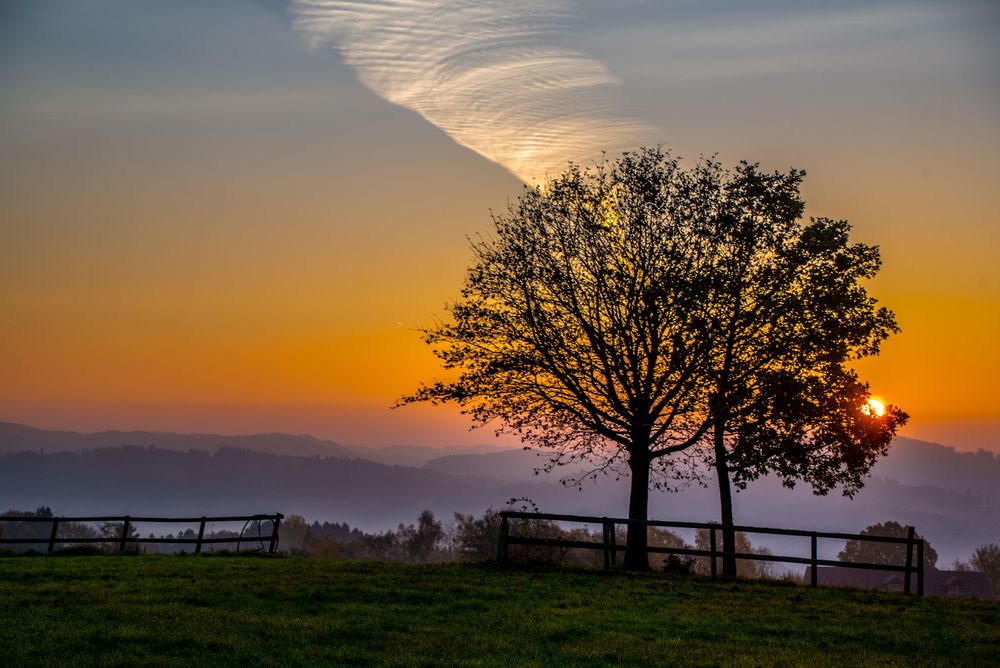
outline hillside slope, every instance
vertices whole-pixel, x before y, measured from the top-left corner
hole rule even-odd
[[[58,663],[70,656],[77,665],[193,665],[216,666],[279,665],[506,666],[704,666],[708,665],[887,666],[984,666],[994,664],[1000,649],[1000,606],[994,603],[743,582],[729,584],[659,575],[605,576],[601,573],[507,570],[464,564],[419,566],[335,562],[297,558],[193,557],[80,557],[0,558],[0,625],[16,631],[16,639],[4,648],[4,663],[14,666]]]

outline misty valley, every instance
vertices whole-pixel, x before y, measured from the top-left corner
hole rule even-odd
[[[45,505],[56,515],[138,515],[191,516],[281,512],[287,517],[297,515],[316,528],[314,539],[334,538],[339,545],[357,541],[362,534],[377,535],[413,523],[424,509],[454,531],[456,513],[470,517],[505,508],[511,499],[529,499],[543,512],[622,517],[627,506],[627,486],[611,477],[582,481],[580,488],[560,482],[560,476],[573,475],[572,467],[535,474],[545,460],[532,451],[481,446],[454,450],[350,448],[308,437],[278,434],[250,436],[193,435],[147,432],[107,432],[99,435],[46,431],[9,423],[0,425],[0,505],[5,510],[34,510]],[[789,490],[772,480],[761,480],[736,496],[736,517],[739,524],[832,531],[855,532],[873,523],[892,520],[917,527],[940,554],[940,566],[967,559],[972,550],[1000,534],[1000,457],[982,451],[974,453],[898,437],[887,458],[878,464],[864,489],[852,500],[835,493],[817,497],[804,487]],[[709,477],[705,487],[695,483],[677,491],[651,494],[650,518],[702,522],[717,519],[717,503]],[[754,537],[754,546],[777,550],[801,547],[780,537]],[[167,534],[158,527],[137,527],[139,531]],[[217,527],[221,531],[240,531],[238,524]],[[321,527],[343,526],[342,534]],[[831,544],[826,550],[832,555],[841,547]],[[694,534],[681,536],[692,543]]]

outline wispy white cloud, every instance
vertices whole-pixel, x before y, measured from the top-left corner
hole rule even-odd
[[[657,130],[631,116],[615,92],[617,80],[602,63],[579,52],[552,44],[572,23],[571,7],[563,0],[293,0],[295,23],[312,46],[330,45],[338,49],[366,86],[390,102],[414,110],[463,145],[506,168],[529,183],[562,172],[569,160],[584,164],[599,157],[603,149],[613,154],[660,138]]]

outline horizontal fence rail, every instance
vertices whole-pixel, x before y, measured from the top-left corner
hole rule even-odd
[[[268,543],[268,553],[273,553],[277,550],[280,521],[284,518],[282,513],[249,515],[185,517],[117,516],[46,517],[36,516],[0,516],[0,530],[8,523],[18,523],[51,524],[48,537],[31,537],[9,538],[0,533],[0,549],[6,544],[46,544],[48,553],[54,552],[56,545],[75,544],[115,544],[119,552],[123,552],[128,544],[195,544],[195,552],[200,553],[204,544],[237,544],[258,541]],[[199,524],[197,538],[165,537],[148,537],[130,536],[129,532],[137,523],[176,524]],[[94,537],[58,536],[59,525],[90,522],[121,523],[121,528],[117,536]],[[206,523],[241,522],[246,523],[238,536],[205,536]],[[259,532],[260,522],[271,522],[270,534],[263,535]],[[245,533],[251,522],[257,522],[257,536]]]
[[[737,525],[724,528],[737,532],[802,537],[810,539],[810,557],[801,557],[740,552],[726,552],[718,547],[717,533],[724,531],[722,524],[679,521],[647,520],[511,511],[502,511],[500,535],[498,541],[498,561],[503,565],[509,561],[508,546],[523,545],[603,550],[605,570],[609,570],[617,561],[617,553],[626,550],[626,546],[617,543],[615,530],[618,525],[676,528],[704,529],[709,531],[709,550],[653,546],[646,548],[646,552],[690,556],[709,557],[711,577],[717,578],[717,559],[723,557],[760,561],[811,565],[810,586],[818,586],[818,566],[827,566],[904,573],[904,593],[911,594],[911,576],[916,575],[918,596],[924,596],[924,540],[915,537],[914,527],[907,527],[908,537],[894,537]],[[905,565],[837,561],[818,558],[818,539],[853,540],[906,545]],[[530,537],[510,533],[510,519],[540,520],[602,525],[602,542]]]

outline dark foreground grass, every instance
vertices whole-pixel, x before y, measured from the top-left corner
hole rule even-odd
[[[1000,663],[1000,604],[934,599],[745,582],[717,583],[707,580],[575,572],[501,570],[485,565],[417,566],[336,562],[298,558],[200,557],[57,557],[0,557],[0,664],[14,666],[49,665],[424,665],[428,666],[681,665],[950,665],[986,666]]]

